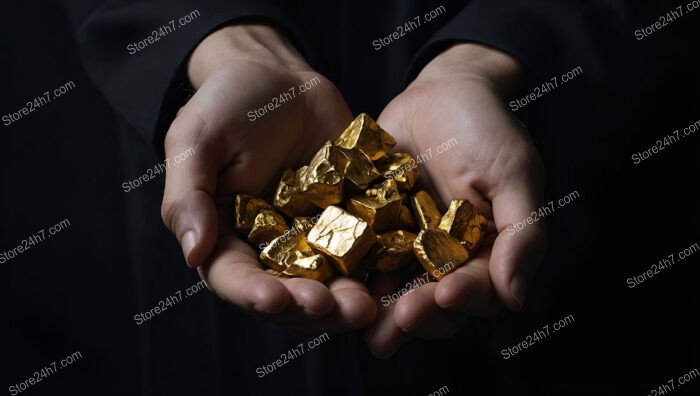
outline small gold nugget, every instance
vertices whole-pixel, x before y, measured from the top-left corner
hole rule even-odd
[[[399,191],[407,191],[412,188],[420,177],[420,171],[413,158],[408,153],[394,153],[378,161],[378,171],[386,178],[396,180]]]
[[[437,227],[441,219],[441,216],[435,202],[427,192],[423,191],[420,191],[411,197],[411,205],[415,218],[417,221],[420,229],[432,229]]]
[[[395,139],[389,134],[378,126],[376,122],[365,112],[355,118],[336,141],[336,146],[348,149],[357,148],[374,161],[386,156],[388,152],[396,143]]]
[[[471,255],[475,252],[484,236],[488,222],[486,218],[478,212],[468,200],[452,200],[447,211],[443,216],[438,227],[446,231],[452,236],[459,240],[466,248]]]
[[[300,176],[300,189],[306,198],[318,207],[323,208],[341,202],[343,197],[343,187],[344,177],[341,170],[336,167],[338,154],[330,141],[327,141],[321,149],[316,154],[308,167]]]
[[[289,277],[302,277],[323,282],[333,277],[333,268],[327,261],[324,256],[315,253],[306,242],[306,236],[298,229],[296,233],[290,232],[291,235],[284,235],[272,241],[260,255],[262,261],[271,268],[266,271],[274,276]]]
[[[448,274],[466,262],[469,258],[469,254],[465,248],[458,240],[451,236],[446,231],[439,229],[422,229],[414,241],[413,248],[416,256],[426,271],[436,279],[441,280]]]
[[[273,206],[289,217],[314,215],[319,209],[309,201],[302,193],[299,189],[300,173],[306,170],[307,167],[303,167],[300,171],[295,171],[291,169],[286,169],[279,183],[275,194],[273,198]]]
[[[377,243],[370,254],[370,269],[376,269],[382,272],[390,272],[408,265],[415,259],[413,249],[413,245],[416,235],[407,231],[399,230],[377,235]]]
[[[287,231],[287,225],[283,217],[273,210],[262,210],[255,218],[253,226],[248,236],[248,241],[252,244],[258,246],[269,243],[274,239],[283,234]]]
[[[398,221],[401,209],[401,197],[398,194],[391,196],[386,199],[380,196],[369,197],[365,196],[359,196],[351,198],[347,204],[347,210],[352,214],[362,219],[371,225],[374,232],[381,232],[393,228]]]
[[[371,159],[359,149],[348,149],[337,147],[339,153],[338,158],[338,166],[342,171],[345,176],[345,178],[361,189],[365,189],[369,184],[381,175],[374,165]]]
[[[320,282],[325,282],[333,277],[333,270],[331,265],[327,261],[323,255],[319,254],[315,254],[310,256],[299,258],[290,263],[288,267],[280,273],[284,276],[297,277],[302,277],[316,280]]]
[[[271,268],[277,271],[282,272],[292,263],[298,259],[311,256],[315,254],[307,243],[305,235],[300,232],[294,233],[290,232],[289,235],[284,234],[271,241],[263,250],[260,254],[261,261]]]
[[[338,270],[342,274],[347,276],[354,272],[361,260],[376,241],[376,237],[369,224],[363,220],[350,214],[335,206],[328,206],[323,212],[316,225],[309,231],[307,239],[309,245],[315,250],[325,254]]]
[[[256,216],[263,210],[274,210],[268,203],[261,199],[244,194],[237,194],[235,198],[234,217],[234,226],[236,231],[243,235],[248,235],[254,225]]]

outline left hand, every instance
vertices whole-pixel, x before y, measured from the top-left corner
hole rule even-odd
[[[475,44],[464,43],[452,46],[427,65],[413,82],[385,108],[378,120],[379,125],[397,138],[396,151],[408,152],[417,159],[422,157],[421,178],[432,195],[446,207],[452,198],[468,198],[489,220],[489,227],[476,256],[440,281],[421,286],[385,307],[379,304],[379,316],[364,334],[371,353],[379,357],[388,357],[413,336],[431,339],[450,338],[461,328],[468,316],[490,317],[498,313],[502,305],[513,311],[521,310],[529,282],[543,256],[546,240],[545,225],[540,221],[514,233],[507,229],[508,225],[522,221],[541,205],[544,180],[543,165],[536,150],[523,127],[505,107],[502,98],[519,73],[519,65],[513,58],[501,52]],[[391,275],[385,275],[372,290],[375,301],[401,287]]]

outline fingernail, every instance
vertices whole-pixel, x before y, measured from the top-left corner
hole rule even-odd
[[[398,347],[383,351],[379,352],[381,351],[372,350],[371,353],[373,356],[379,359],[387,359],[394,355],[398,350],[400,348]]]
[[[510,283],[510,292],[512,296],[517,302],[519,306],[518,310],[522,309],[526,297],[527,287],[527,278],[522,274],[516,273]]]
[[[189,266],[190,265],[189,260],[189,256],[197,241],[197,237],[195,231],[187,231],[183,236],[181,240],[181,246],[186,260]]]

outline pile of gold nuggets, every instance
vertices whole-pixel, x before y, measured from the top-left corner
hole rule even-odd
[[[378,126],[372,118],[363,113],[354,120],[334,143],[327,141],[315,155],[309,165],[296,170],[289,169],[285,171],[276,190],[271,205],[262,199],[240,194],[235,197],[235,230],[252,245],[261,249],[260,258],[274,276],[303,277],[325,282],[337,274],[347,276],[357,274],[361,269],[388,272],[411,267],[417,268],[416,259],[437,281],[465,263],[474,255],[486,231],[487,221],[467,199],[453,199],[446,213],[441,215],[433,198],[425,191],[411,192],[421,175],[416,163],[408,153],[388,153],[396,143],[393,137]]]

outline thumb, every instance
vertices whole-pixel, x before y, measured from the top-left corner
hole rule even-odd
[[[196,267],[202,264],[213,250],[218,233],[217,226],[217,213],[213,197],[216,189],[217,181],[216,157],[217,151],[202,138],[207,125],[191,103],[180,111],[167,133],[165,141],[166,169],[166,181],[161,213],[165,225],[174,233],[180,244],[187,263],[190,267]]]

